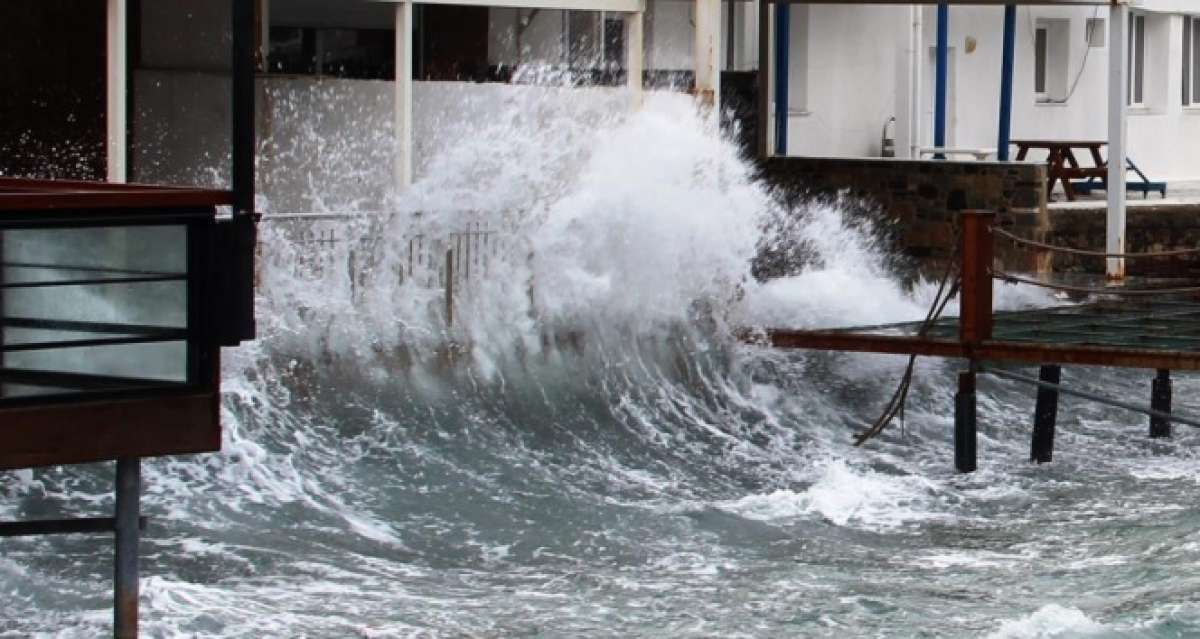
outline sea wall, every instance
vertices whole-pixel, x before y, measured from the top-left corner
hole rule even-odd
[[[1127,252],[1154,252],[1200,248],[1200,203],[1137,206],[1127,208]],[[1083,209],[1052,209],[1048,217],[1049,225],[1042,239],[1049,244],[1092,250],[1103,250],[1106,238],[1106,211],[1099,208]],[[1193,255],[1164,259],[1138,259],[1126,261],[1127,273],[1131,275],[1200,276],[1200,256]],[[1044,256],[1047,265],[1055,271],[1102,273],[1104,269],[1104,259],[1055,252]]]
[[[877,217],[893,247],[924,267],[942,263],[952,255],[958,215],[961,210],[978,209],[997,211],[1000,225],[1016,234],[1044,241],[1051,227],[1047,211],[1045,165],[1032,163],[927,160],[790,157],[769,158],[762,166],[763,177],[786,199],[794,201],[806,198],[836,197],[862,205],[853,207],[859,214]],[[1011,250],[1007,245],[997,245],[997,256],[1007,270],[1037,270],[1045,268],[1038,255]]]

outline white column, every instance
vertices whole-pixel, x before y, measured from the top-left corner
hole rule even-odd
[[[412,125],[412,87],[413,57],[412,52],[413,2],[400,2],[396,4],[395,29],[395,81],[394,120],[395,150],[394,165],[395,183],[398,191],[406,189],[413,181],[412,149],[413,136]]]
[[[127,0],[107,0],[106,55],[106,91],[107,95],[106,114],[106,168],[107,180],[111,182],[125,182],[127,178],[127,94],[128,81],[127,72]]]
[[[1126,180],[1127,102],[1129,82],[1127,31],[1129,11],[1124,4],[1113,4],[1110,10],[1109,28],[1110,32],[1109,53],[1108,110],[1108,153],[1106,251],[1110,253],[1124,253],[1126,245]],[[1124,258],[1108,258],[1106,262],[1106,274],[1109,279],[1120,280],[1125,274]]]
[[[702,104],[710,106],[718,106],[719,94],[720,61],[722,52],[720,44],[721,18],[721,0],[695,0],[695,27],[694,56],[695,90]]]
[[[634,109],[639,108],[643,102],[644,41],[644,12],[624,13],[627,81]]]

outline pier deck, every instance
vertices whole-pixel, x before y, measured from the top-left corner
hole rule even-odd
[[[960,217],[957,259],[950,264],[925,321],[861,327],[812,330],[777,328],[747,330],[741,335],[745,341],[774,347],[910,355],[909,367],[879,419],[855,438],[859,445],[880,433],[903,407],[917,355],[966,359],[968,365],[959,373],[954,405],[955,467],[961,472],[973,472],[977,466],[976,376],[983,372],[1034,385],[1038,388],[1030,459],[1039,463],[1051,461],[1059,392],[1148,415],[1150,438],[1171,437],[1171,422],[1200,427],[1200,420],[1171,414],[1171,370],[1200,370],[1200,287],[1086,287],[1044,282],[998,270],[992,256],[997,232],[1018,244],[1120,260],[1194,255],[1200,251],[1191,249],[1141,254],[1116,254],[1048,245],[1015,236],[995,227],[995,214],[967,210]],[[1157,371],[1150,388],[1150,407],[1061,386],[1061,365],[1089,365],[1149,369]],[[994,279],[1092,295],[1089,302],[1041,309],[995,312],[992,299]],[[1038,365],[1040,369],[1037,379],[996,368],[990,364]],[[941,313],[957,292],[959,317],[941,319]]]
[[[1037,309],[993,313],[991,338],[970,344],[959,339],[961,327],[958,317],[940,319],[930,325],[923,337],[918,336],[924,322],[912,322],[819,330],[768,329],[758,337],[774,347],[934,356],[1032,364],[1056,363],[1181,370],[1200,370],[1200,302],[1180,298],[1128,301],[1104,301]],[[748,334],[748,340],[755,341],[755,335]]]

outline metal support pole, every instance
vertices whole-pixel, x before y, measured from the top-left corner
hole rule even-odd
[[[1170,413],[1172,401],[1172,386],[1169,369],[1158,369],[1156,377],[1152,382],[1151,409],[1163,413]],[[1171,438],[1171,422],[1163,417],[1151,415],[1150,420],[1149,437],[1154,438]]]
[[[232,35],[231,66],[231,183],[233,198],[233,218],[229,227],[223,231],[223,250],[229,254],[221,257],[232,264],[227,270],[228,279],[224,283],[228,309],[223,320],[222,345],[233,345],[255,336],[254,300],[255,256],[257,241],[255,205],[255,76],[257,27],[255,18],[256,4],[253,0],[231,0]]]
[[[790,95],[789,78],[790,44],[790,5],[785,2],[778,2],[775,6],[775,90],[774,98],[775,106],[775,155],[786,156],[787,150],[789,99]]]
[[[949,35],[949,4],[942,3],[937,6],[937,39],[935,89],[934,147],[942,148],[946,146],[946,123]],[[944,155],[936,153],[935,158],[944,159]]]
[[[1031,447],[1031,461],[1039,463],[1047,463],[1052,461],[1052,457],[1059,395],[1057,387],[1061,379],[1061,366],[1051,364],[1041,366],[1039,376],[1039,380],[1048,386],[1038,386],[1035,413],[1034,426]]]
[[[121,639],[135,638],[138,634],[138,605],[139,587],[138,564],[140,492],[140,458],[120,458],[116,464],[115,551],[114,598],[114,636]]]
[[[958,391],[955,396],[954,444],[955,450],[955,467],[959,472],[966,473],[975,472],[977,465],[976,373],[972,364],[972,369],[959,373],[958,384]]]
[[[1002,61],[999,128],[997,152],[998,160],[1003,161],[1009,161],[1011,134],[1011,122],[1015,43],[1016,19],[1016,5],[1005,5],[1004,14],[1004,27]]]
[[[1114,2],[1110,9],[1110,18],[1108,110],[1108,148],[1106,193],[1107,197],[1106,252],[1116,254],[1125,252],[1126,211],[1126,162],[1128,78],[1127,35],[1129,10],[1124,3]],[[1107,258],[1106,263],[1106,274],[1109,279],[1119,280],[1125,276],[1124,258]]]

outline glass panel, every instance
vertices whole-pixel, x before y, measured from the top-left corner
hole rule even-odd
[[[0,232],[0,309],[3,319],[0,329],[0,363],[3,371],[0,398],[98,388],[128,388],[155,382],[186,382],[188,367],[187,328],[188,294],[186,277],[188,245],[185,225],[164,226],[14,229]]]

